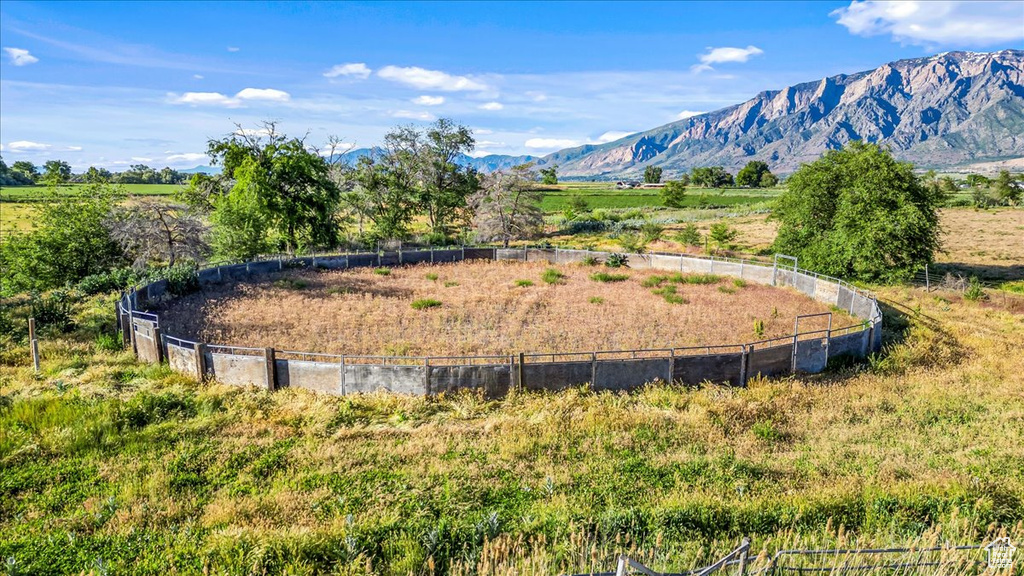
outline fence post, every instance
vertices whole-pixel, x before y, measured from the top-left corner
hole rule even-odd
[[[926,291],[930,291],[930,282],[928,266],[929,265],[925,264],[925,273],[926,287]]]
[[[158,324],[154,321],[152,330],[153,334],[153,339],[157,354],[157,364],[162,363],[165,358],[163,350],[163,342],[161,332]]]
[[[429,357],[424,357],[424,396],[430,396],[430,370]]]
[[[521,352],[519,354],[519,359],[517,371],[518,373],[518,387],[520,391],[525,390],[524,375],[524,368],[525,354]]]
[[[596,381],[597,362],[596,351],[591,353],[592,358],[591,375],[591,389],[594,389]]]
[[[799,324],[799,317],[797,317],[794,324],[793,341],[793,347],[791,359],[791,373],[795,374],[797,370],[797,360],[798,340],[799,332],[798,328]]]
[[[38,345],[38,340],[36,339],[35,322],[35,318],[30,318],[28,322],[29,336],[32,357],[34,370],[37,374],[40,370],[40,363]]]
[[[749,354],[748,345],[744,344],[742,347],[742,351],[740,373],[740,385],[745,387],[747,384],[747,377],[749,358]]]
[[[340,364],[340,381],[341,395],[347,395],[346,384],[346,373],[345,356],[342,354]]]
[[[743,538],[741,548],[739,562],[739,572],[740,576],[746,576],[748,571],[748,558],[750,543],[749,538]]]
[[[273,391],[277,389],[276,368],[276,359],[275,350],[271,347],[265,348],[266,372],[266,382],[268,391]]]
[[[206,379],[207,367],[205,358],[206,344],[198,342],[193,346],[196,354],[196,367],[198,375],[198,380],[201,382]]]
[[[129,327],[130,341],[133,352],[138,359],[137,340],[135,326],[134,322],[133,311],[129,311],[128,317]]]

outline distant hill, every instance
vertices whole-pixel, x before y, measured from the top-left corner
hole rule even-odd
[[[218,174],[222,171],[220,167],[216,167],[200,165],[192,168],[186,169],[177,170],[177,172],[188,174],[202,173],[209,174]]]
[[[896,156],[924,168],[950,168],[983,162],[997,162],[1024,157],[1024,50],[1005,50],[992,53],[950,52],[929,57],[895,61],[869,71],[830,77],[777,90],[765,91],[746,102],[665,125],[602,145],[588,145],[565,149],[544,157],[538,165],[557,164],[560,177],[614,178],[639,175],[648,164],[663,167],[668,178],[697,166],[721,165],[734,172],[751,160],[765,160],[774,172],[786,173],[855,138],[888,146]]]
[[[474,168],[481,172],[487,173],[499,170],[506,170],[514,166],[537,160],[539,158],[529,155],[517,156],[492,154],[480,157],[472,157],[461,154],[457,159],[457,163],[466,166]],[[342,161],[354,165],[362,157],[372,154],[376,148],[359,148],[347,152],[341,155]]]

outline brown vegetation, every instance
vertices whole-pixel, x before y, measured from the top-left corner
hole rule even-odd
[[[503,262],[478,262],[449,265],[400,267],[383,276],[371,269],[340,271],[295,271],[259,283],[217,288],[172,302],[161,315],[165,333],[217,343],[348,354],[433,355],[504,354],[519,352],[586,351],[741,343],[759,339],[754,333],[755,320],[764,321],[764,338],[791,334],[795,315],[825,311],[829,308],[799,293],[750,283],[736,287],[730,277],[705,285],[677,284],[674,289],[679,298],[668,299],[641,283],[657,271],[617,270],[630,276],[625,282],[597,282],[589,276],[608,269],[569,265],[558,268],[565,276],[550,284],[541,280],[549,266],[537,263]],[[411,304],[424,298],[440,301],[442,305],[416,310]],[[852,323],[847,315],[833,319],[836,327]]]

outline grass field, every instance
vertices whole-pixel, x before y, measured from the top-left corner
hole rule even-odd
[[[34,185],[30,186],[6,186],[0,187],[0,202],[27,202],[46,198],[49,188],[44,185]],[[137,195],[152,196],[168,196],[181,189],[182,185],[170,184],[125,184],[120,185],[126,193]],[[83,185],[71,184],[67,188],[74,191]]]
[[[643,189],[615,190],[614,183],[604,182],[569,182],[545,189],[541,205],[546,213],[560,212],[568,206],[571,199],[577,196],[585,200],[589,209],[611,209],[657,207],[664,206],[659,189]],[[727,207],[751,205],[766,202],[780,194],[782,189],[759,190],[755,189],[706,189],[689,187],[682,206],[687,208],[710,207]]]
[[[425,265],[393,268],[384,276],[369,269],[292,273],[257,284],[192,295],[176,301],[160,314],[164,333],[207,342],[317,352],[378,355],[473,355],[643,349],[740,343],[791,334],[795,315],[829,311],[828,307],[794,291],[752,284],[735,285],[730,277],[708,278],[709,284],[674,283],[667,279],[657,287],[650,281],[658,272],[572,265],[556,268],[564,275],[548,285],[542,278],[549,265],[515,262],[476,262],[433,266]],[[428,310],[413,311],[412,301],[433,298],[441,304]],[[627,279],[610,282],[595,281],[593,274],[625,273]],[[838,311],[833,323],[836,328],[857,322]],[[671,286],[674,304],[665,300],[664,287]],[[755,335],[754,322],[763,321],[763,335]],[[713,324],[705,321],[712,312],[717,319]]]

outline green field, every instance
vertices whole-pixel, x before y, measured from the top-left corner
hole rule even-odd
[[[638,189],[616,190],[613,183],[605,182],[571,182],[559,185],[557,190],[551,189],[545,190],[541,205],[544,212],[560,212],[566,208],[573,197],[578,196],[586,201],[588,209],[622,209],[664,206],[660,189]],[[735,188],[709,189],[689,187],[683,203],[683,208],[747,206],[767,201],[778,196],[785,189],[777,188],[764,190]]]
[[[50,187],[43,185],[33,185],[31,186],[6,186],[0,187],[0,202],[28,202],[46,198]],[[120,186],[125,193],[137,195],[152,196],[164,196],[171,195],[183,186],[174,184],[124,184]],[[84,186],[80,184],[73,184],[66,187],[67,190],[74,191]]]

